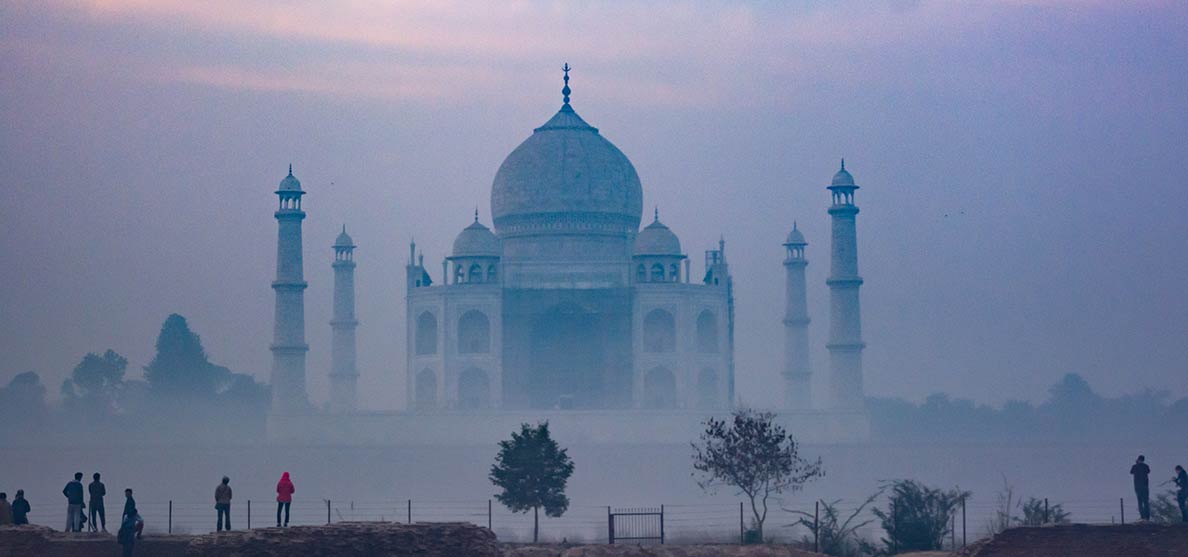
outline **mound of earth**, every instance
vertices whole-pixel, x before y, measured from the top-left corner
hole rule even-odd
[[[1123,525],[1070,525],[1012,528],[992,538],[969,547],[957,554],[964,557],[1022,557],[1026,556],[1063,557],[1169,557],[1188,556],[1188,526],[1180,524],[1172,525],[1142,523]]]
[[[260,529],[194,536],[147,536],[136,544],[135,554],[142,557],[169,556],[189,556],[196,557],[234,555],[244,557],[265,557],[299,555],[452,557],[456,556],[499,557],[501,552],[494,535],[488,530],[470,524],[442,523],[405,525],[392,523],[340,523],[334,525]],[[51,555],[67,557],[102,555],[118,555],[120,549],[113,536],[97,534],[69,534],[38,526],[0,527],[0,546],[13,555]]]
[[[783,545],[753,545],[749,546],[708,544],[702,545],[549,545],[540,544],[532,545],[504,544],[503,549],[503,557],[824,557],[823,555]]]

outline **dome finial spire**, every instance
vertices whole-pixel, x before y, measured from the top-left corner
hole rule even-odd
[[[845,164],[844,157],[842,157],[841,160],[841,167],[840,169],[844,171],[845,169]]]
[[[290,162],[288,172],[288,176],[292,176],[292,165]]]
[[[346,227],[345,222],[342,226],[342,233],[345,234],[346,232]]]
[[[655,222],[659,222],[658,213],[658,204],[654,209],[654,220]]]
[[[479,218],[479,211],[477,207],[476,207],[474,211],[474,222],[478,224]]]
[[[564,63],[562,69],[564,73],[563,76],[564,86],[562,90],[563,96],[563,102],[565,105],[569,105],[570,100],[569,96],[571,92],[571,90],[568,84],[570,79],[568,74],[571,68],[568,63]]]

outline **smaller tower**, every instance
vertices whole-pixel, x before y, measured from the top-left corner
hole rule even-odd
[[[784,244],[786,251],[786,257],[783,263],[786,270],[786,310],[783,322],[785,331],[785,364],[783,372],[786,408],[796,410],[805,410],[811,408],[811,370],[809,356],[808,326],[811,320],[808,316],[805,271],[808,263],[804,253],[807,243],[795,223]]]
[[[831,404],[835,410],[860,411],[864,408],[862,352],[865,346],[861,333],[861,315],[859,299],[859,287],[864,283],[858,272],[856,219],[859,209],[854,202],[855,191],[859,189],[850,173],[846,170],[843,159],[839,170],[828,187],[832,195],[832,204],[828,211],[831,218],[831,268],[827,284],[830,289],[830,332],[829,339]]]
[[[357,379],[358,375],[356,363],[357,351],[356,339],[355,292],[354,272],[356,265],[353,256],[355,246],[344,225],[333,246],[334,258],[332,265],[334,277],[332,333],[330,384],[331,389],[330,404],[330,412],[341,413],[357,411]]]

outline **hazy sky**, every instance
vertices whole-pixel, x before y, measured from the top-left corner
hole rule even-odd
[[[28,369],[40,372],[52,393],[85,352],[115,348],[139,368],[151,359],[158,327],[171,311],[187,316],[215,362],[268,379],[276,232],[274,189],[291,162],[304,188],[310,394],[324,400],[329,359],[332,240],[344,221],[357,242],[361,398],[368,408],[398,408],[404,401],[404,266],[409,238],[415,235],[435,276],[455,234],[470,222],[475,207],[489,224],[489,187],[501,160],[560,106],[560,64],[571,63],[574,108],[631,158],[643,182],[646,213],[656,204],[701,273],[702,252],[724,234],[736,284],[738,391],[748,403],[774,402],[782,343],[782,239],[796,219],[809,241],[813,363],[821,380],[827,367],[828,182],[843,155],[857,182],[867,393],[917,399],[937,390],[996,404],[1010,398],[1039,399],[1064,372],[1080,372],[1106,394],[1153,387],[1188,396],[1188,179],[1188,4],[1181,2],[1028,1],[660,2],[193,2],[177,0],[6,1],[0,11],[0,381]]]

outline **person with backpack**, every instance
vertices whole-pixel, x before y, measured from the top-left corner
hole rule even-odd
[[[138,527],[138,512],[129,494],[128,500],[132,502],[133,506],[125,508],[120,527],[117,534],[117,543],[122,546],[124,557],[132,557],[136,541],[139,536]]]
[[[295,491],[295,487],[291,480],[289,472],[284,472],[276,487],[277,497],[277,511],[276,515],[277,527],[282,527],[281,516],[282,508],[284,512],[284,519],[283,526],[287,528],[289,521],[289,513],[292,500],[292,496]]]

